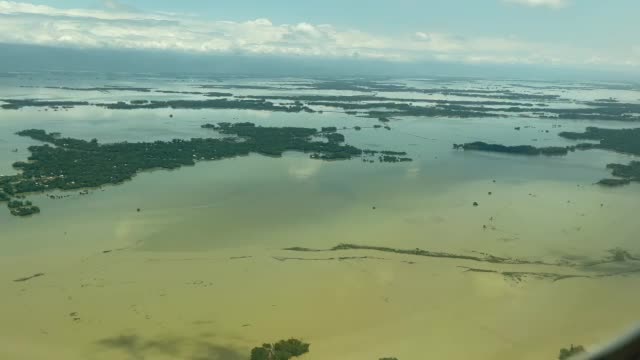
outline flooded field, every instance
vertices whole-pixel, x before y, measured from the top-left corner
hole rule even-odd
[[[306,359],[379,359],[389,355],[401,359],[555,359],[560,348],[577,343],[592,349],[636,324],[640,274],[637,215],[640,210],[638,183],[612,188],[594,184],[609,175],[608,163],[628,163],[635,156],[602,150],[577,151],[561,157],[537,157],[453,150],[453,143],[480,141],[511,145],[564,146],[574,143],[557,135],[561,131],[583,132],[589,126],[620,129],[635,126],[628,121],[539,118],[519,113],[496,116],[396,116],[386,123],[391,129],[375,128],[379,121],[334,105],[306,104],[315,112],[293,112],[246,109],[187,109],[167,108],[111,109],[95,105],[55,109],[35,106],[0,110],[0,175],[15,175],[14,162],[28,159],[28,147],[41,142],[16,135],[17,131],[34,128],[101,143],[166,141],[219,135],[200,126],[205,123],[252,122],[258,126],[337,127],[348,144],[364,149],[405,151],[413,162],[370,163],[359,160],[322,161],[293,150],[278,158],[256,154],[215,161],[198,161],[195,166],[142,172],[126,183],[78,191],[53,191],[27,195],[43,212],[30,217],[16,217],[0,206],[0,319],[0,359],[246,359],[254,346],[295,336],[312,344]],[[57,73],[50,78],[24,75],[6,76],[0,83],[0,98],[104,102],[143,100],[198,99],[200,95],[52,89],[44,86],[130,86],[124,79],[65,77]],[[136,79],[136,86],[187,92],[207,83],[235,96],[269,96],[274,98],[305,94],[340,96],[371,95],[354,89],[300,90],[292,85],[307,79],[226,79],[214,81],[147,77]],[[638,101],[638,91],[593,88],[530,89],[533,83],[477,81],[434,84],[413,79],[395,82],[420,88],[483,89],[508,86],[511,92],[560,94],[547,105],[556,108],[581,107],[583,102],[612,97],[628,102]],[[376,96],[460,101],[458,94],[377,91]],[[352,244],[352,248],[333,248],[341,244]]]

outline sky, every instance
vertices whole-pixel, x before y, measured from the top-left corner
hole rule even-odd
[[[640,0],[326,0],[320,1],[276,0],[32,0],[28,2],[0,0],[0,44],[40,45],[86,49],[118,49],[224,55],[285,56],[319,59],[323,58],[380,60],[402,63],[436,62],[466,64],[553,66],[640,73]]]

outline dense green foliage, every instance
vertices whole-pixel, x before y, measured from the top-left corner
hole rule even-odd
[[[560,132],[559,136],[573,140],[588,140],[599,141],[599,143],[584,143],[563,147],[544,147],[538,148],[530,145],[510,146],[480,142],[475,142],[463,144],[453,144],[454,149],[474,150],[503,153],[530,155],[565,155],[570,151],[596,149],[606,150],[636,155],[640,155],[640,128],[618,129],[609,129],[593,127],[588,127],[584,133],[570,132]],[[612,175],[619,178],[601,179],[597,184],[612,187],[628,184],[632,181],[640,182],[640,161],[631,161],[628,165],[620,164],[608,164],[607,168],[612,171]]]
[[[52,107],[50,108],[64,107],[83,106],[90,105],[90,103],[85,101],[57,101],[51,100],[23,99],[0,99],[2,101],[8,103],[1,106],[4,109],[10,110],[14,110],[19,109],[25,107]]]
[[[316,129],[310,128],[283,127],[279,128],[271,127],[260,127],[250,123],[239,123],[235,124],[221,123],[217,125],[206,124],[201,127],[213,129],[223,134],[234,135],[244,139],[242,142],[233,141],[234,145],[243,148],[249,147],[250,151],[266,155],[281,156],[284,151],[293,151],[312,152],[317,156],[313,158],[328,159],[349,159],[362,154],[362,150],[349,145],[340,145],[344,138],[341,134],[326,134],[318,132]],[[311,141],[311,136],[319,136],[327,138],[328,142],[315,141]]]
[[[276,105],[271,102],[263,100],[241,100],[220,98],[220,99],[171,100],[162,101],[156,100],[134,100],[127,102],[120,101],[115,103],[91,103],[84,101],[55,101],[31,99],[1,99],[0,101],[7,102],[1,108],[14,110],[26,107],[45,107],[50,108],[94,105],[110,109],[122,110],[141,109],[158,109],[162,108],[183,109],[241,109],[270,111],[293,112],[313,112],[313,110],[301,103],[295,103],[289,106],[281,105]],[[209,93],[202,95],[213,96],[219,96],[226,95],[226,93]]]
[[[458,144],[454,144],[454,148],[457,149],[481,151],[513,154],[528,155],[566,155],[569,150],[565,147],[543,147],[539,148],[529,145],[509,146],[497,144],[490,144],[483,142],[470,142],[472,143]]]
[[[140,171],[154,169],[172,169],[192,165],[201,160],[217,160],[256,153],[278,157],[288,150],[310,153],[311,158],[326,160],[343,160],[379,153],[375,151],[364,151],[353,146],[344,144],[345,136],[336,132],[321,132],[313,128],[287,127],[262,127],[249,123],[221,123],[217,125],[205,124],[201,128],[210,129],[229,136],[221,139],[211,138],[193,138],[189,140],[180,140],[133,143],[128,142],[101,144],[95,139],[89,141],[62,137],[57,133],[48,133],[43,130],[35,129],[21,131],[16,134],[46,143],[42,145],[29,147],[31,154],[27,162],[17,162],[12,165],[22,172],[18,175],[0,177],[0,200],[20,194],[58,190],[70,190],[97,187],[108,184],[118,184],[131,179]],[[380,162],[410,161],[410,158],[398,158],[405,152],[382,152]],[[40,211],[37,207],[28,204],[16,207],[15,215],[31,214]]]
[[[330,133],[325,135],[329,142],[338,143],[346,141],[344,135],[337,133]]]
[[[274,344],[264,344],[260,347],[252,348],[250,360],[288,360],[294,357],[298,357],[309,352],[309,344],[293,338],[288,340],[282,340]]]
[[[161,108],[184,109],[241,109],[271,111],[296,112],[313,112],[313,110],[299,103],[295,103],[290,106],[276,105],[272,102],[261,100],[240,100],[221,98],[223,99],[187,100],[168,100],[164,101],[152,100],[144,104],[120,102],[112,103],[95,104],[95,105],[111,109],[127,110],[132,109],[157,109]]]
[[[11,214],[17,216],[27,216],[35,214],[40,212],[39,207],[33,205],[30,201],[10,200],[7,205],[10,210]]]
[[[636,155],[640,155],[640,128],[616,129],[611,129],[592,127],[587,127],[585,132],[581,133],[573,132],[562,132],[558,135],[565,138],[575,140],[592,140],[599,141],[599,143],[593,147],[624,153]]]
[[[614,129],[609,129],[593,127],[588,127],[585,132],[581,133],[571,132],[562,132],[559,135],[565,138],[575,140],[589,140],[600,141],[596,144],[579,144],[578,149],[600,149],[636,155],[640,155],[640,128]],[[633,181],[640,182],[640,161],[631,161],[628,165],[618,164],[608,164],[606,167],[612,171],[612,175],[621,179],[604,179],[597,183],[607,186],[616,186],[625,185]]]
[[[603,185],[614,186],[623,185],[627,184],[632,181],[640,182],[640,161],[631,161],[628,165],[620,164],[608,164],[606,167],[612,171],[612,175],[622,179],[605,179],[598,182]]]

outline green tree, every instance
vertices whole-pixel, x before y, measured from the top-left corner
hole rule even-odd
[[[288,340],[282,340],[274,344],[264,344],[251,350],[251,360],[288,360],[294,357],[297,357],[309,352],[309,344],[293,338]]]

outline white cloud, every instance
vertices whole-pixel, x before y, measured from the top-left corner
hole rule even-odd
[[[451,34],[425,31],[394,37],[373,34],[353,29],[339,29],[329,24],[313,24],[304,22],[296,24],[275,24],[267,19],[256,19],[242,22],[205,19],[192,15],[133,11],[114,0],[104,0],[105,10],[65,9],[19,2],[0,0],[0,43],[9,43],[98,48],[112,48],[166,50],[199,53],[237,53],[267,55],[307,56],[343,58],[352,57],[398,61],[414,61],[433,60],[476,63],[515,64],[595,64],[616,65],[638,65],[639,57],[631,49],[626,53],[606,52],[602,54],[593,49],[580,49],[569,46],[535,43],[512,37],[463,37]],[[528,3],[562,4],[560,0],[529,0]]]
[[[135,10],[131,7],[116,0],[102,0],[102,6],[109,10],[124,11],[133,11]]]
[[[568,0],[502,0],[505,2],[519,4],[532,7],[541,7],[560,8],[564,7],[568,4]]]
[[[16,16],[35,15],[40,15],[50,17],[85,18],[99,20],[139,20],[144,19],[167,20],[166,16],[159,14],[134,12],[127,8],[122,6],[118,6],[119,3],[114,1],[106,1],[104,4],[108,11],[83,9],[59,9],[44,5],[37,5],[29,3],[9,1],[0,1],[0,15],[12,15]]]

